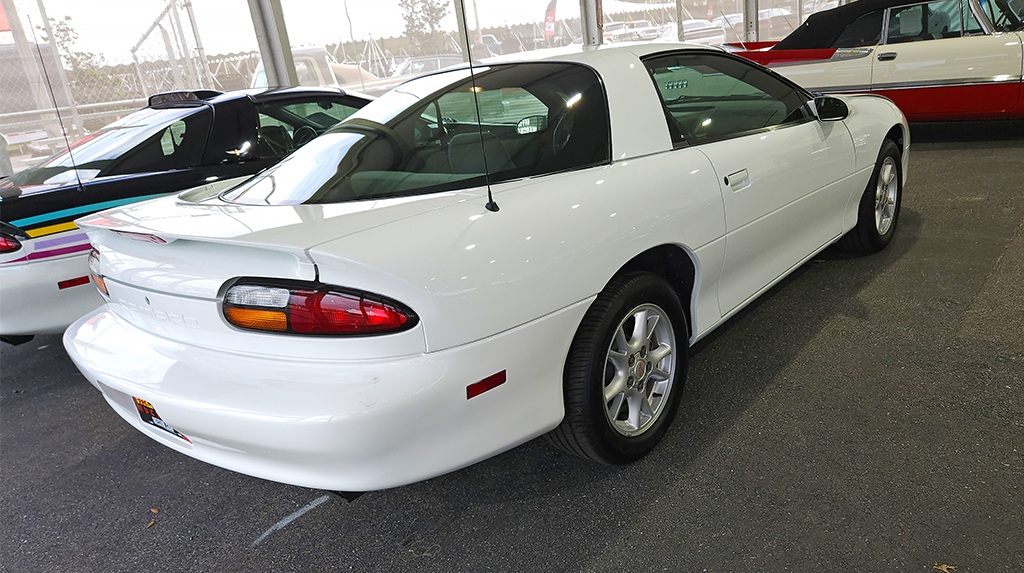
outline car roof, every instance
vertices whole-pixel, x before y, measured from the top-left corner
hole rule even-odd
[[[210,99],[211,104],[241,97],[249,97],[258,103],[300,97],[311,97],[328,95],[332,96],[347,95],[344,90],[334,87],[313,87],[302,86],[298,87],[270,87],[245,89],[232,91]]]
[[[784,50],[797,49],[813,49],[828,48],[839,36],[848,25],[858,18],[866,14],[883,9],[910,4],[913,0],[858,0],[845,5],[811,14],[804,23],[777,44],[772,49]]]

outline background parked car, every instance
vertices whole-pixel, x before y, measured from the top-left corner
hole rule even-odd
[[[776,44],[759,44],[756,50],[737,52],[742,56],[767,66],[809,88],[826,93],[876,93],[895,101],[911,121],[1024,118],[1021,71],[1024,58],[1024,5],[1001,1],[942,0],[922,3],[911,0],[877,0],[855,2],[811,15],[803,25]]]
[[[693,19],[683,21],[684,42],[711,45],[720,45],[726,42],[726,30],[713,24],[709,20]],[[677,23],[669,23],[656,41],[663,42],[678,42]]]
[[[3,245],[0,254],[0,334],[8,341],[25,340],[13,337],[61,331],[75,319],[103,302],[88,283],[88,239],[72,220],[92,212],[206,184],[218,185],[244,179],[274,164],[365,105],[369,100],[329,88],[289,88],[272,90],[174,92],[150,97],[150,106],[101,129],[28,169],[0,180],[0,215]]]

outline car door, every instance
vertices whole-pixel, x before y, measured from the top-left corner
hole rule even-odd
[[[724,314],[737,307],[823,246],[836,238],[841,232],[842,216],[851,192],[854,167],[853,141],[842,122],[819,123],[808,110],[806,92],[746,61],[726,55],[690,50],[645,61],[662,97],[676,144],[695,146],[711,160],[722,188],[726,213],[726,256],[718,296]]]
[[[967,2],[959,0],[942,0],[904,5],[888,9],[885,44],[878,47],[872,63],[872,91],[892,99],[911,120],[981,117],[987,117],[1012,110],[1016,104],[1020,88],[1022,49],[1020,38],[1012,34],[986,34]]]
[[[828,48],[833,48],[837,50],[829,59],[818,62],[802,63],[794,65],[788,62],[781,62],[772,66],[778,72],[806,89],[813,90],[820,89],[829,93],[856,92],[870,91],[873,56],[876,47],[882,40],[882,31],[886,10],[880,9],[860,16],[846,27]]]

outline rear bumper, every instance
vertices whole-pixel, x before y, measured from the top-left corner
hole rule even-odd
[[[88,253],[59,259],[0,266],[0,334],[7,335],[40,334],[51,334],[63,332],[73,321],[102,305],[104,301],[91,281],[81,285],[62,289],[58,287],[58,282],[88,276]]]
[[[329,490],[366,491],[399,486],[433,477],[480,461],[553,429],[563,417],[561,370],[573,335],[591,300],[586,300],[491,338],[439,352],[382,360],[289,360],[217,351],[164,339],[138,329],[102,307],[76,322],[65,332],[64,343],[73,361],[121,417],[150,437],[188,456],[245,474],[289,484]],[[162,420],[189,438],[191,444],[142,421],[131,397],[149,401]],[[503,370],[508,382],[468,400],[466,386]]]

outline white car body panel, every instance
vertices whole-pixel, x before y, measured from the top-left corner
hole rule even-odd
[[[88,240],[86,232],[76,227],[66,231],[21,241],[23,246],[19,251],[0,255],[0,333],[11,335],[55,334],[64,332],[68,325],[105,302],[90,280],[82,285],[60,289],[58,283],[72,279],[89,276],[88,259]],[[241,177],[207,184],[182,193],[213,194],[233,186],[249,177]],[[47,256],[53,253],[78,247],[85,247],[72,253]]]
[[[171,197],[114,210],[81,221],[99,252],[110,290],[109,304],[74,323],[65,334],[65,345],[76,364],[122,417],[151,437],[185,454],[237,471],[282,482],[334,490],[362,491],[406,484],[463,467],[549,431],[562,420],[562,371],[570,343],[594,297],[632,258],[657,247],[690,259],[695,275],[689,306],[692,343],[849,229],[849,216],[866,184],[867,155],[876,156],[888,131],[906,122],[892,103],[878,98],[846,98],[852,115],[840,123],[808,122],[705,145],[674,149],[656,90],[638,56],[666,50],[663,44],[548,52],[551,60],[585,62],[603,76],[611,116],[612,162],[606,165],[492,185],[499,212],[487,211],[484,189],[328,205],[264,206],[229,204],[216,197],[195,204]],[[313,279],[319,282],[378,293],[409,306],[420,319],[412,329],[382,336],[342,339],[239,331],[223,318],[220,299],[237,276]],[[132,404],[132,396],[152,402],[164,421],[191,438],[191,445],[142,423]],[[749,170],[749,189],[724,189],[722,179],[737,164]],[[504,371],[507,382],[467,400],[467,386]],[[111,229],[157,235],[170,241],[162,246],[115,235]],[[767,242],[766,269],[745,268],[740,261],[756,259],[756,245]],[[773,221],[795,236],[783,238]],[[720,306],[723,291],[735,302]]]

